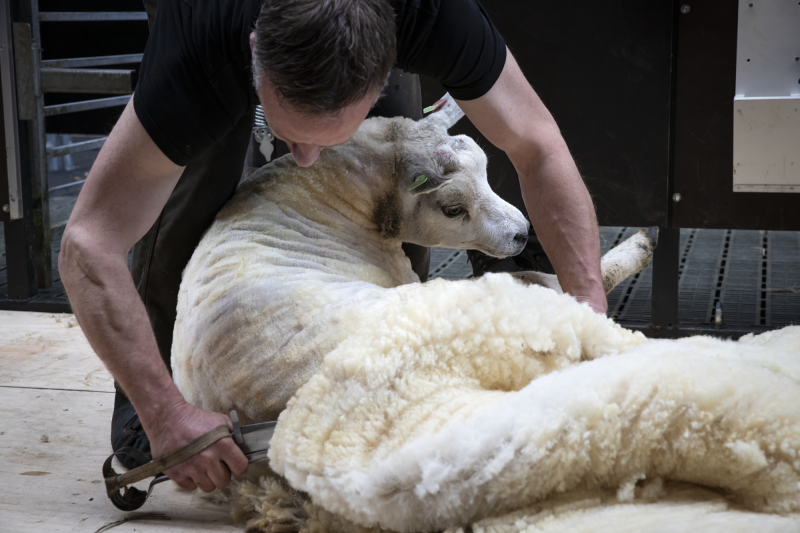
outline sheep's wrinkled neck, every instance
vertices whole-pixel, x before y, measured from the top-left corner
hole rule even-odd
[[[311,168],[298,168],[289,158],[276,161],[264,171],[272,177],[264,181],[264,197],[273,205],[268,216],[273,219],[271,234],[287,236],[278,246],[297,257],[300,253],[305,259],[324,264],[334,261],[337,266],[331,268],[338,274],[383,286],[393,286],[414,281],[415,276],[397,238],[387,238],[385,225],[376,223],[375,214],[388,189],[396,188],[391,167],[392,161],[371,150],[346,145],[327,150]],[[366,274],[376,267],[383,275]],[[316,250],[310,255],[306,250]]]
[[[315,203],[328,207],[366,230],[375,232],[375,238],[396,240],[400,236],[401,218],[400,203],[397,193],[396,178],[393,173],[392,159],[376,151],[376,147],[355,145],[345,145],[324,151],[313,172],[303,174],[304,186],[314,197]]]

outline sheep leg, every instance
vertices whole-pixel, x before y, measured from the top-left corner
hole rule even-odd
[[[559,294],[563,294],[563,290],[560,285],[556,275],[543,273],[534,271],[511,272],[512,277],[513,277],[526,285],[539,285],[554,290]]]
[[[653,251],[656,247],[658,239],[658,227],[652,227],[641,230],[605,254],[601,259],[601,271],[604,289],[607,295],[617,285],[625,279],[639,272],[648,266],[652,259]]]
[[[643,270],[650,263],[658,238],[658,227],[651,227],[646,230],[641,230],[605,254],[601,260],[601,273],[606,294],[610,293],[612,289],[626,278]],[[531,271],[512,273],[512,276],[527,285],[540,285],[552,289],[561,294],[563,291],[555,275]]]

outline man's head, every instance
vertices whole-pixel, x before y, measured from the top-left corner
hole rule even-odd
[[[395,60],[395,26],[393,10],[386,0],[266,0],[250,40],[253,57],[254,82],[267,120],[277,137],[286,141],[298,164],[304,167],[312,164],[323,147],[342,143],[352,136],[378,97]]]

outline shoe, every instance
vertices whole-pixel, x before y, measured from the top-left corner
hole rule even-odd
[[[476,250],[468,250],[467,254],[473,270],[474,277],[479,277],[488,272],[505,272],[536,271],[551,274],[556,274],[535,233],[530,233],[526,245],[521,253],[515,256],[503,258],[492,257]]]
[[[152,461],[149,440],[134,408],[130,401],[118,387],[117,389],[111,427],[111,445],[114,452],[123,451],[116,457],[127,469],[132,469]]]

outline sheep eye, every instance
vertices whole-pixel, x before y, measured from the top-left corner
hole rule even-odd
[[[447,207],[443,207],[442,209],[445,215],[449,217],[454,217],[460,215],[463,211],[462,207],[458,206],[451,206]]]

